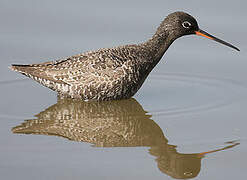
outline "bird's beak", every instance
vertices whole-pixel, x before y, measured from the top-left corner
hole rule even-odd
[[[216,41],[225,45],[234,49],[238,51],[240,51],[238,48],[232,45],[231,44],[217,38],[211,35],[204,31],[199,29],[200,30],[195,31],[195,34],[201,36],[205,37],[212,40]]]

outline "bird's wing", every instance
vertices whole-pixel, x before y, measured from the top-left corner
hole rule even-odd
[[[84,83],[87,84],[94,80],[95,81],[111,81],[116,76],[120,77],[124,73],[121,67],[124,60],[120,59],[116,56],[106,50],[102,50],[100,51],[90,52],[69,57],[70,58],[63,59],[56,61],[47,62],[39,64],[21,65],[12,65],[11,69],[21,73],[32,78],[33,77],[39,78],[52,81],[58,83],[62,83],[72,85],[80,84]]]

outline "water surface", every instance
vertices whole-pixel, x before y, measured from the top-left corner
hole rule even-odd
[[[43,1],[37,2],[28,0],[22,1],[9,1],[1,0],[0,5],[0,18],[1,22],[0,35],[0,55],[1,59],[0,74],[0,174],[3,179],[60,179],[184,179],[189,178],[202,179],[245,179],[247,142],[246,123],[247,92],[246,53],[247,45],[245,34],[247,28],[245,2],[208,1],[202,8],[201,2],[191,1],[182,2],[178,1],[159,1],[154,2],[120,1],[99,2],[95,1]],[[197,37],[190,36],[179,39],[173,44],[136,95],[130,100],[103,102],[84,102],[68,99],[57,99],[56,94],[50,90],[8,69],[10,63],[35,63],[72,55],[93,49],[115,46],[121,44],[141,42],[150,37],[161,20],[168,14],[177,10],[183,10],[196,16],[202,29],[232,43],[241,49],[239,53],[211,41]]]

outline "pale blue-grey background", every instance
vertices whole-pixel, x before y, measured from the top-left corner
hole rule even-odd
[[[0,82],[25,78],[19,74],[9,71],[8,66],[12,63],[35,63],[51,60],[76,54],[89,50],[132,43],[139,43],[152,36],[159,24],[169,13],[180,10],[188,12],[198,20],[200,28],[239,47],[241,51],[239,52],[209,40],[194,36],[189,36],[181,38],[174,43],[151,74],[149,79],[135,97],[143,107],[153,115],[153,119],[162,129],[171,144],[178,145],[178,151],[185,152],[200,151],[201,144],[221,144],[230,140],[239,140],[241,145],[234,149],[211,155],[202,161],[202,169],[197,179],[246,179],[246,130],[247,124],[246,103],[247,97],[245,92],[247,83],[246,60],[247,39],[246,35],[247,25],[246,20],[247,14],[245,1],[231,1],[217,0],[199,1],[194,0],[182,1],[178,0],[170,1],[163,0],[149,1],[135,1],[131,0],[115,1],[75,0],[71,1],[59,0],[21,0],[0,0]],[[56,102],[56,97],[54,93],[36,83],[19,83],[15,86],[2,83],[0,87],[1,96],[0,111],[0,179],[100,179],[171,179],[166,175],[161,173],[158,169],[153,156],[149,155],[146,148],[117,148],[113,149],[93,148],[88,144],[69,141],[58,137],[38,136],[23,136],[12,134],[10,129],[37,114]],[[191,113],[174,113],[162,115],[165,109],[192,107],[216,102],[217,101],[230,103],[225,106],[197,112],[192,110]],[[195,77],[210,77],[221,79],[225,79],[228,84],[218,88],[201,85],[193,81],[188,85],[182,84],[184,76]],[[174,74],[181,80],[173,82],[169,80],[166,84],[152,79],[155,75],[162,73]],[[155,115],[156,111],[161,113],[161,115]]]

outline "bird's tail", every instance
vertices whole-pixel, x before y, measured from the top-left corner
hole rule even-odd
[[[24,65],[12,64],[10,67],[10,69],[14,71],[19,72],[25,75],[29,73],[27,72],[30,71],[30,67],[32,66],[28,65]]]
[[[12,70],[20,73],[30,78],[47,87],[53,90],[57,91],[61,90],[59,89],[61,84],[65,84],[64,82],[59,80],[55,80],[55,79],[47,75],[42,66],[43,65],[37,64],[24,65],[12,64],[10,68]]]

